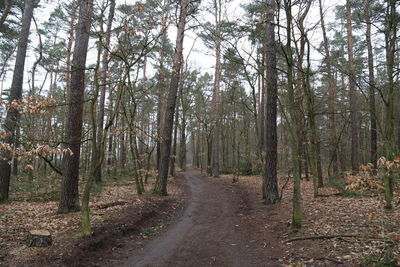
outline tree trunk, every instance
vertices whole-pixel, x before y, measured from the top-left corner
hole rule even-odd
[[[22,96],[22,90],[24,70],[28,41],[30,25],[32,20],[35,1],[33,0],[25,0],[24,13],[23,13],[21,30],[19,38],[13,76],[8,103],[10,104],[14,101],[19,101]],[[8,200],[9,195],[9,191],[11,171],[11,165],[9,162],[11,159],[11,154],[6,152],[0,152],[0,202]],[[5,142],[3,143],[14,144],[15,143],[16,131],[20,117],[19,111],[16,109],[8,109],[3,127],[9,134],[9,136],[0,141]]]
[[[180,145],[179,160],[179,164],[180,168],[184,171],[186,170],[186,119],[184,113],[182,112],[181,126],[180,133]]]
[[[2,32],[2,28],[6,20],[11,8],[11,2],[13,1],[9,0],[4,0],[4,8],[2,14],[0,18],[0,32]]]
[[[115,0],[110,0],[110,5],[108,17],[107,26],[105,34],[106,34],[106,38],[103,51],[102,60],[101,80],[100,87],[100,94],[99,109],[97,126],[98,130],[97,136],[98,140],[101,140],[103,135],[104,122],[104,118],[105,112],[104,113],[106,91],[107,85],[107,78],[109,55],[109,51],[111,35],[112,25],[114,17],[115,9]],[[99,184],[102,180],[102,168],[97,168],[95,175],[95,182]],[[102,142],[97,142],[98,147]],[[99,151],[102,148],[98,148]]]
[[[16,176],[18,175],[19,163],[18,157],[13,157],[12,164],[12,173],[15,177]],[[18,149],[20,148],[20,141],[19,143],[20,138],[20,134],[21,130],[19,126],[17,126],[17,129],[15,131],[15,141],[14,139],[15,148]]]
[[[107,166],[106,168],[109,175],[111,174],[111,168],[113,161],[113,145],[114,139],[112,134],[110,132],[108,137],[107,158]],[[113,110],[113,103],[114,101],[112,97],[113,96],[112,92],[110,92],[109,97],[109,109],[112,110]],[[117,113],[114,124],[116,128],[117,123],[118,115]],[[111,113],[108,115],[111,116]]]
[[[119,136],[119,160],[121,169],[124,169],[126,164],[127,155],[126,146],[126,142],[125,131],[122,131]],[[125,127],[125,118],[123,115],[120,120],[120,128],[123,129],[121,128]]]
[[[158,178],[154,189],[155,193],[162,195],[167,195],[167,191],[168,169],[170,160],[171,144],[173,126],[173,122],[176,103],[177,93],[179,85],[180,74],[183,58],[183,44],[187,13],[188,4],[188,0],[181,0],[180,5],[180,12],[177,32],[176,47],[173,64],[172,73],[168,96],[166,106],[163,128],[161,142],[161,146],[160,165]]]
[[[388,83],[386,100],[385,103],[385,140],[384,147],[385,157],[389,160],[394,160],[396,150],[395,141],[395,102],[396,98],[394,76],[395,53],[397,34],[397,25],[396,1],[394,0],[387,1],[386,14],[385,45],[386,53],[386,62]],[[393,190],[393,185],[394,181],[393,174],[390,172],[384,176],[385,190],[385,202],[386,200],[385,208],[390,209],[392,208]]]
[[[220,156],[219,150],[220,140],[220,92],[221,68],[221,16],[222,12],[221,7],[221,0],[214,0],[214,12],[216,27],[215,35],[216,51],[215,49],[216,56],[216,60],[215,73],[212,103],[213,128],[212,129],[212,174],[214,177],[218,177],[220,173],[220,168],[219,164]]]
[[[325,54],[325,60],[327,69],[328,89],[328,106],[329,122],[329,126],[330,130],[329,131],[330,137],[329,139],[330,161],[332,164],[333,171],[332,175],[337,175],[338,173],[337,148],[336,150],[337,144],[335,116],[336,109],[335,107],[336,95],[336,91],[335,80],[333,74],[332,75],[331,59],[328,40],[326,32],[322,7],[322,0],[319,0],[319,9],[321,21],[321,25],[323,36],[323,42]],[[328,168],[328,172],[330,175],[330,168]]]
[[[259,123],[260,133],[259,140],[260,150],[259,154],[260,153],[261,156],[265,150],[265,141],[266,137],[265,130],[265,122],[266,92],[267,91],[266,86],[265,75],[266,53],[266,41],[265,39],[262,45],[262,54],[261,59],[262,57],[261,63],[260,80],[259,84],[260,88],[259,93],[260,91],[259,118]],[[263,161],[262,157],[262,155],[261,158]]]
[[[288,106],[288,111],[289,115],[288,126],[290,135],[291,143],[293,173],[294,181],[293,200],[292,223],[292,228],[301,228],[301,205],[300,174],[300,152],[298,142],[299,137],[300,119],[298,117],[300,105],[295,96],[293,81],[293,74],[294,62],[293,58],[291,34],[292,32],[292,4],[291,0],[285,0],[284,3],[287,21],[286,28],[286,39],[285,53],[287,64],[287,84]]]
[[[307,48],[307,69],[305,83],[305,92],[307,99],[307,111],[309,124],[311,143],[311,155],[312,159],[310,164],[312,169],[313,175],[313,189],[314,197],[318,197],[318,188],[323,187],[323,179],[321,159],[320,142],[317,130],[315,119],[315,97],[311,89],[311,85],[310,76],[311,75],[310,44],[308,38],[306,38]]]
[[[374,64],[373,57],[373,53],[371,37],[371,25],[370,10],[371,0],[367,0],[365,4],[365,15],[367,26],[366,34],[366,38],[368,54],[368,59],[369,81],[369,93],[370,115],[370,122],[371,126],[370,135],[370,161],[376,169],[377,157],[377,130],[376,115],[375,92]]]
[[[182,111],[181,114],[180,135],[180,142],[179,161],[179,166],[184,172],[186,169],[186,119],[187,105],[184,100],[184,94],[183,89],[184,91],[183,80],[181,83],[181,87],[179,91],[180,95],[180,99]]]
[[[266,14],[266,27],[265,31],[266,39],[266,89],[267,87],[266,96],[265,127],[266,131],[266,137],[265,142],[266,148],[264,181],[265,189],[265,204],[274,204],[279,200],[279,196],[277,178],[277,102],[278,98],[277,89],[277,62],[276,53],[277,55],[275,40],[275,34],[274,30],[275,26],[274,21],[274,13],[276,9],[275,0],[267,0],[266,3],[267,7]]]
[[[71,3],[71,12],[70,16],[71,18],[69,22],[69,35],[68,42],[67,46],[66,65],[67,68],[65,78],[66,76],[66,89],[67,101],[68,103],[70,97],[71,83],[71,65],[72,47],[75,39],[74,34],[75,36],[75,30],[77,7],[77,1],[73,0]]]
[[[397,116],[397,155],[400,155],[400,116]],[[397,94],[397,114],[400,114],[400,91],[398,91]]]
[[[168,8],[168,4],[165,0],[163,7],[163,12],[164,12],[162,20],[162,29],[161,44],[160,51],[161,49],[160,55],[158,84],[157,101],[157,129],[156,152],[156,161],[157,169],[160,173],[160,168],[161,146],[161,139],[162,131],[161,133],[163,117],[162,116],[163,102],[162,100],[166,89],[165,76],[165,72],[164,61],[166,56],[165,54],[167,43],[167,36]]]
[[[304,167],[306,176],[308,177],[306,160],[305,153],[305,149],[304,142],[306,135],[304,128],[304,120],[303,113],[301,109],[303,105],[304,85],[304,74],[303,63],[305,51],[306,38],[305,33],[304,25],[304,21],[310,9],[311,5],[311,1],[309,1],[306,7],[298,20],[298,26],[301,34],[300,39],[300,48],[298,52],[298,57],[296,79],[296,101],[298,106],[297,111],[297,116],[299,126],[297,130],[298,139],[299,153],[303,159],[299,163],[299,172],[300,178],[302,175],[302,166],[304,160]]]
[[[170,170],[169,172],[171,176],[175,176],[175,166],[177,151],[177,142],[179,118],[179,102],[176,106],[175,115],[175,120],[173,134],[173,139],[172,152],[170,164]],[[180,85],[181,83],[183,81],[180,81]],[[180,89],[181,91],[181,88]]]
[[[358,129],[357,124],[358,126],[358,118],[357,114],[358,110],[358,104],[355,85],[355,80],[353,62],[353,42],[352,25],[352,21],[351,0],[347,0],[346,3],[347,19],[347,23],[348,59],[349,84],[350,90],[350,106],[351,128],[351,139],[352,143],[351,150],[351,154],[352,170],[356,172],[359,170],[359,148]]]
[[[72,63],[71,78],[71,94],[68,103],[67,126],[66,138],[68,147],[72,153],[64,153],[64,162],[63,179],[61,185],[61,193],[59,205],[59,212],[64,213],[71,212],[79,210],[79,194],[78,189],[80,152],[82,125],[83,103],[85,84],[85,67],[88,47],[89,33],[91,22],[93,4],[93,0],[81,0],[79,3],[79,21],[77,26],[74,51]]]

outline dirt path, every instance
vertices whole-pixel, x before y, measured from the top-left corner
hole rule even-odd
[[[182,176],[189,188],[188,203],[183,215],[166,233],[150,242],[137,254],[127,259],[125,266],[241,266],[277,266],[277,262],[268,264],[266,255],[260,255],[260,251],[252,250],[253,242],[245,236],[241,223],[240,203],[244,201],[236,193],[233,187],[227,187],[220,183],[212,182],[201,176],[199,171],[189,171]]]

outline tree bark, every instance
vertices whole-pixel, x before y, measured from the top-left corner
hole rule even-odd
[[[21,29],[19,38],[14,70],[8,103],[10,104],[14,101],[20,101],[22,96],[22,90],[24,70],[27,49],[30,26],[33,15],[33,11],[35,3],[35,0],[26,0],[25,3]],[[11,171],[11,154],[5,151],[0,153],[0,202],[8,200],[9,195],[9,191]],[[7,113],[3,127],[3,129],[9,133],[9,136],[0,141],[10,144],[15,144],[16,131],[20,119],[20,115],[18,109],[9,109]]]
[[[154,190],[156,194],[167,195],[167,191],[168,169],[170,160],[171,144],[173,125],[177,94],[179,84],[180,74],[183,58],[183,44],[187,13],[188,5],[188,0],[181,0],[180,5],[180,12],[177,32],[176,47],[173,64],[171,81],[170,84],[165,113],[163,128],[161,142],[161,147],[160,164],[159,173]]]
[[[265,204],[274,204],[279,200],[279,196],[277,178],[277,101],[278,97],[277,92],[277,65],[275,37],[274,28],[275,30],[274,13],[276,9],[275,0],[266,0],[267,7],[266,14],[266,27],[265,31],[266,37],[266,88],[267,88],[266,95],[266,101],[265,122],[266,136],[265,143],[266,147],[264,180],[265,190]]]
[[[76,34],[71,73],[71,90],[70,98],[68,102],[67,127],[66,135],[68,147],[72,153],[65,152],[64,157],[64,162],[63,179],[61,185],[60,201],[58,209],[60,213],[66,213],[79,210],[79,194],[78,189],[80,153],[82,125],[83,103],[85,84],[85,68],[87,53],[93,5],[93,0],[81,0],[79,3],[79,19],[77,27]]]

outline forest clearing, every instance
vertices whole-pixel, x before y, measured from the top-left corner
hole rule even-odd
[[[2,0],[0,4],[0,266],[358,266],[400,266],[400,43],[399,39],[400,1],[394,0],[109,0],[79,0],[57,1],[33,0]]]

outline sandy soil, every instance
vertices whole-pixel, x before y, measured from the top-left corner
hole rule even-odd
[[[209,178],[201,176],[198,171],[191,171],[184,174],[183,178],[189,189],[187,205],[182,217],[163,235],[151,241],[137,254],[127,258],[122,266],[244,266],[278,266],[273,260],[267,261],[268,250],[259,251],[260,243],[246,235],[246,226],[242,220],[242,210],[244,206],[248,209],[245,196],[233,185],[228,186],[221,181],[213,181]]]

